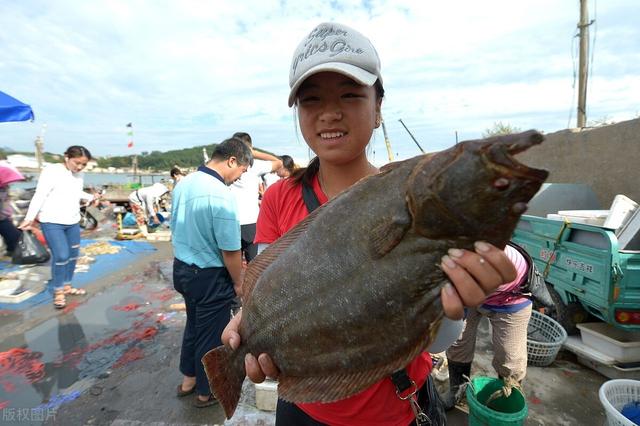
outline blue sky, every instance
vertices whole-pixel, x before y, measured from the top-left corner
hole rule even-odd
[[[359,30],[371,39],[380,54],[386,92],[383,113],[396,159],[419,155],[418,149],[398,120],[402,119],[426,151],[440,150],[454,144],[456,131],[460,140],[476,138],[498,121],[523,129],[535,128],[548,133],[576,125],[578,40],[575,36],[579,13],[579,0],[403,1],[192,1],[78,1],[0,0],[0,89],[34,107],[36,122],[0,123],[0,146],[32,151],[34,139],[43,132],[47,151],[61,153],[69,144],[84,144],[96,155],[123,155],[155,150],[161,151],[219,142],[237,131],[249,131],[257,147],[307,160],[307,147],[296,129],[294,111],[287,107],[289,63],[295,46],[317,23],[336,20]],[[587,120],[622,121],[640,116],[640,2],[636,0],[589,1],[593,53],[587,99]],[[388,161],[381,129],[372,138],[370,157],[378,165]],[[125,124],[133,122],[134,148],[129,150]]]

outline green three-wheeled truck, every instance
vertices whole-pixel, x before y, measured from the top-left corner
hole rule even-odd
[[[587,320],[589,314],[618,328],[629,330],[640,330],[640,250],[620,250],[614,230],[596,226],[524,215],[518,225],[513,235],[513,240],[527,250],[544,276],[556,306],[555,311],[549,313],[571,334],[577,333],[576,324]]]

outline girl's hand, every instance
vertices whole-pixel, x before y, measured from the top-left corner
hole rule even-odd
[[[262,353],[257,358],[251,354],[247,354],[245,358],[245,368],[248,378],[255,383],[260,383],[264,381],[266,377],[278,378],[280,372],[271,359],[268,354]],[[242,311],[239,311],[231,320],[222,333],[222,342],[231,349],[236,350],[240,346],[241,340],[238,330],[242,315]]]
[[[31,221],[24,220],[19,224],[18,228],[22,230],[29,230],[33,228],[33,222],[35,222],[31,220]]]
[[[480,305],[496,288],[503,284],[513,281],[516,277],[516,269],[503,250],[485,242],[475,242],[475,252],[466,250],[452,249],[442,259],[441,267],[450,279],[452,284],[444,287],[441,293],[443,308],[447,317],[454,320],[463,318],[463,306],[474,307]]]

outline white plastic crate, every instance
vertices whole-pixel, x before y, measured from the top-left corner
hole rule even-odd
[[[607,425],[612,426],[634,426],[634,423],[621,414],[622,409],[627,403],[640,401],[640,381],[624,379],[614,379],[603,383],[599,390],[599,399],[605,410]]]
[[[619,362],[635,362],[640,361],[640,332],[637,331],[633,332],[619,329],[609,324],[601,322],[596,322],[592,323],[582,323],[577,325],[581,332],[581,339],[586,345],[590,346],[599,351],[612,357]]]

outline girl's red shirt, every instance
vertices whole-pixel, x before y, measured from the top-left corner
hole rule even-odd
[[[396,390],[389,377],[387,377],[361,392],[346,399],[330,403],[311,403],[297,404],[299,408],[317,421],[330,425],[347,426],[383,425],[388,426],[406,426],[415,418],[408,401],[400,400],[396,395]],[[271,244],[305,218],[308,214],[302,195],[301,185],[290,179],[282,179],[269,187],[263,197],[257,222],[255,243]],[[424,383],[432,368],[432,361],[428,352],[423,352],[406,367],[407,373],[420,389]],[[320,203],[324,204],[329,200],[322,190],[316,174],[312,181],[312,187]]]

